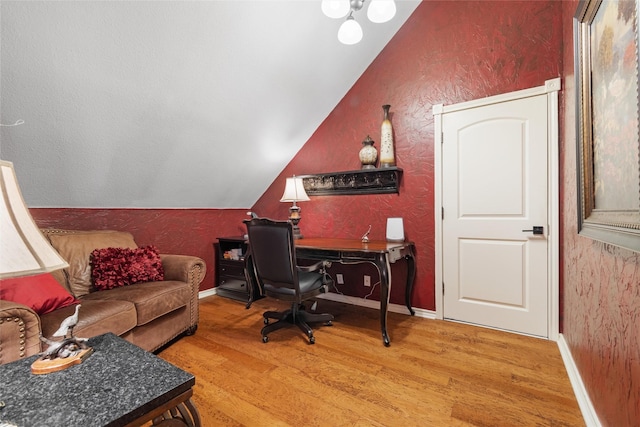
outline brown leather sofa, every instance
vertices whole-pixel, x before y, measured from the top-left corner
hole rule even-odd
[[[69,264],[68,268],[52,273],[58,282],[80,301],[79,321],[73,331],[74,336],[87,338],[111,332],[148,351],[154,351],[184,333],[193,334],[197,327],[199,317],[198,304],[199,285],[203,280],[206,270],[204,261],[197,257],[181,255],[160,255],[164,272],[164,280],[142,283],[105,290],[96,291],[91,279],[90,253],[95,249],[106,248],[138,248],[131,233],[110,230],[80,231],[47,229],[42,231],[54,247]],[[74,313],[75,305],[68,306],[40,316],[29,307],[13,302],[0,300],[0,365],[41,352],[47,347],[41,344],[40,334],[50,339],[63,320]]]

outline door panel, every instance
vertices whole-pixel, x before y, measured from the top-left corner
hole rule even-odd
[[[547,224],[547,97],[542,95],[443,114],[442,178],[442,202],[445,214],[442,223],[443,241],[444,318],[452,319],[540,336],[548,336],[547,319],[547,275],[548,243],[546,238]],[[538,235],[522,230],[532,230],[534,226],[544,226],[544,234]]]

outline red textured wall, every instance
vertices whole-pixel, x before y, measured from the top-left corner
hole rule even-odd
[[[390,104],[395,137],[396,163],[404,171],[399,195],[319,196],[301,204],[303,218],[300,224],[303,234],[310,236],[359,238],[372,225],[372,239],[385,239],[386,217],[403,216],[406,236],[416,244],[418,270],[412,304],[421,308],[435,310],[434,209],[434,132],[432,106],[439,103],[450,104],[541,85],[547,80],[560,76],[562,44],[561,6],[557,1],[440,2],[428,1],[421,4],[401,29],[253,208],[258,214],[278,218],[287,218],[287,206],[279,202],[286,176],[359,169],[358,153],[366,136],[370,134],[379,150],[382,104]],[[403,275],[394,273],[392,290],[401,290]],[[350,293],[357,295],[362,292],[361,275]],[[392,294],[392,302],[402,303],[401,292]]]
[[[564,61],[563,122],[561,156],[561,210],[562,229],[563,333],[597,414],[603,426],[640,426],[640,254],[596,242],[577,234],[577,213],[576,136],[575,97],[572,19],[577,7],[578,1],[563,2],[564,40]]]

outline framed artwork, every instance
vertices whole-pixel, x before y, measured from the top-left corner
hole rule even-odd
[[[635,251],[640,252],[640,156],[638,60],[639,50],[637,17],[639,0],[582,0],[578,6],[575,17],[574,34],[575,45],[577,147],[578,195],[578,230],[580,235]]]

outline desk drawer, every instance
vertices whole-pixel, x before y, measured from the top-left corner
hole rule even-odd
[[[297,258],[302,259],[321,260],[334,261],[338,261],[341,259],[339,251],[324,250],[320,250],[303,248],[297,248],[296,251]]]

